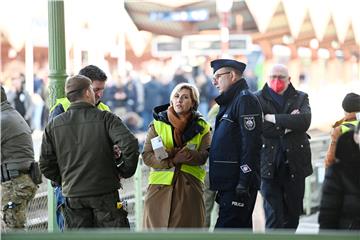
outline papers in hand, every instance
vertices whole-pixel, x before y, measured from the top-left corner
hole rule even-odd
[[[151,139],[151,144],[154,151],[155,157],[157,160],[161,160],[166,158],[168,157],[168,153],[166,152],[162,142],[162,140],[160,136],[158,136],[156,137]]]

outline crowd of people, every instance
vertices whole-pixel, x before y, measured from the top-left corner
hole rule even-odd
[[[44,176],[53,182],[58,206],[58,225],[61,230],[88,228],[130,228],[126,212],[118,194],[122,178],[129,178],[135,173],[140,153],[143,160],[150,170],[144,208],[143,229],[204,228],[209,226],[209,211],[215,200],[219,205],[218,217],[215,225],[216,229],[230,228],[253,229],[252,216],[259,189],[264,200],[263,205],[267,230],[278,229],[296,230],[302,213],[306,177],[312,174],[311,153],[308,131],[311,121],[311,110],[308,94],[294,88],[287,66],[276,63],[271,69],[264,87],[256,92],[251,91],[244,75],[246,64],[232,59],[218,59],[209,63],[214,73],[212,78],[200,79],[201,85],[189,82],[181,70],[177,70],[173,80],[166,88],[154,77],[144,86],[129,75],[127,83],[121,90],[116,86],[106,87],[107,74],[95,65],[86,66],[76,75],[69,77],[65,84],[65,98],[57,99],[56,103],[50,110],[50,118],[44,130],[39,165],[34,164],[31,131],[26,121],[26,111],[17,111],[10,105],[3,87],[1,92],[2,212],[3,223],[8,228],[24,228],[26,203],[34,197],[39,178],[39,168]],[[360,128],[359,124],[360,96],[350,92],[342,101],[346,116],[335,124],[326,162],[326,172],[319,217],[320,229],[360,229],[360,179],[359,175],[360,157]],[[144,146],[139,149],[139,142],[134,133],[138,130],[147,131]],[[126,113],[136,113],[145,121],[141,126],[136,123],[136,114],[126,118]],[[212,121],[205,117],[211,105],[212,98],[216,103],[211,111]],[[21,100],[24,92],[14,97]],[[21,199],[12,197],[18,193]],[[206,187],[204,196],[204,182]]]

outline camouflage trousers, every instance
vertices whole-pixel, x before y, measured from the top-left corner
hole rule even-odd
[[[80,197],[65,197],[65,202],[63,210],[65,222],[65,230],[69,229],[90,228],[130,228],[129,222],[127,216],[128,213],[121,207],[117,208],[117,203],[119,202],[119,198],[118,191],[109,194],[105,194],[96,196]]]
[[[2,224],[5,224],[5,230],[18,229],[24,229],[26,221],[26,215],[28,204],[34,197],[37,189],[37,187],[33,182],[29,175],[30,174],[22,174],[17,177],[5,182],[1,183],[1,205]]]

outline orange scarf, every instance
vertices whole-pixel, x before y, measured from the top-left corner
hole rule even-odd
[[[188,112],[188,113],[182,115],[178,115],[175,111],[173,107],[174,106],[169,106],[168,109],[167,113],[169,121],[174,128],[174,139],[177,146],[178,147],[182,147],[183,145],[182,136],[185,129],[192,115],[192,112]]]

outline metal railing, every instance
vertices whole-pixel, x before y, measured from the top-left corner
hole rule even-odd
[[[321,189],[325,171],[324,162],[325,157],[330,141],[330,136],[320,136],[322,137],[317,137],[311,140],[310,142],[312,157],[313,174],[306,178],[305,186],[304,205],[305,214],[309,215],[310,214],[318,210],[320,204],[321,196]]]

